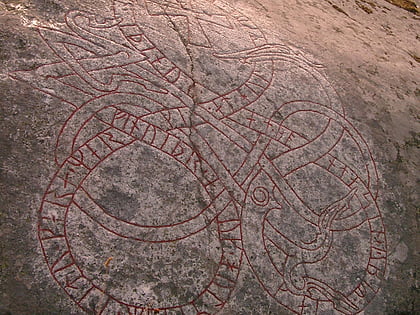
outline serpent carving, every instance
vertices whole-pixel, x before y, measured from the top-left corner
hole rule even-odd
[[[62,100],[72,111],[59,133],[55,150],[57,169],[45,193],[39,212],[38,235],[50,273],[71,298],[86,312],[142,314],[155,310],[164,314],[214,314],[222,310],[233,294],[243,264],[246,260],[262,287],[276,301],[297,314],[316,314],[328,309],[343,314],[356,314],[363,310],[377,292],[386,267],[386,245],[385,230],[377,203],[379,179],[371,152],[362,136],[346,117],[337,94],[322,72],[323,68],[298,49],[282,44],[269,42],[257,25],[222,1],[114,0],[114,16],[105,18],[81,11],[71,11],[66,16],[66,30],[39,28],[40,36],[60,60],[29,71],[16,71],[10,76],[30,83],[38,89]],[[207,281],[194,286],[180,280],[181,297],[172,297],[155,283],[155,289],[126,295],[128,284],[120,289],[108,287],[106,274],[98,276],[88,264],[82,244],[88,244],[74,230],[79,216],[107,236],[154,250],[181,246],[191,238],[194,243],[206,233],[212,233],[220,246],[214,253],[216,264],[207,271]],[[141,165],[143,155],[158,157],[161,164],[171,165],[198,187],[196,210],[156,218],[144,204],[139,204],[138,217],[127,218],[122,205],[101,202],[102,190],[122,184],[100,181],[104,173],[116,160],[135,159],[137,153]],[[340,272],[339,267],[350,254],[337,239],[366,244],[355,259],[354,270],[363,270],[357,279]],[[298,91],[288,93],[281,80],[289,75],[297,88],[310,85],[314,94],[297,99]],[[197,67],[205,63],[202,57],[219,66],[221,83],[217,84],[217,76],[205,75]],[[343,284],[335,284],[333,270],[344,277]],[[327,186],[336,187],[334,193],[326,190]],[[241,40],[234,41],[235,34],[241,34]],[[170,212],[159,208],[157,212],[164,214]],[[159,25],[166,30],[162,37]],[[277,92],[285,94],[277,99]]]

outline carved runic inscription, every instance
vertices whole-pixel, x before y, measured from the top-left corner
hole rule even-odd
[[[39,211],[38,236],[51,275],[78,306],[87,312],[102,314],[214,314],[220,312],[234,294],[243,264],[248,263],[256,279],[270,297],[296,314],[317,314],[328,310],[338,314],[355,314],[362,311],[378,291],[383,278],[387,259],[385,230],[377,203],[378,176],[370,150],[359,132],[346,117],[337,95],[323,74],[321,67],[295,48],[268,41],[258,26],[222,1],[140,0],[114,0],[114,16],[98,17],[87,12],[73,11],[66,13],[66,29],[39,28],[39,34],[59,59],[34,70],[12,72],[12,78],[28,82],[38,89],[59,99],[73,111],[59,132],[55,152],[57,169],[46,189]]]

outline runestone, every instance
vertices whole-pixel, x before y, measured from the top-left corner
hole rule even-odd
[[[39,35],[58,58],[33,70],[12,72],[12,78],[27,82],[44,93],[57,97],[72,112],[59,131],[54,154],[56,166],[39,208],[38,237],[47,266],[53,278],[81,310],[97,314],[219,314],[238,289],[241,271],[246,263],[266,295],[295,314],[318,314],[328,311],[338,314],[356,314],[362,311],[378,291],[385,272],[387,252],[385,230],[378,203],[378,177],[374,159],[362,135],[346,117],[340,98],[323,71],[323,67],[304,52],[281,42],[270,42],[258,25],[223,1],[173,0],[114,0],[112,16],[99,16],[83,11],[68,11],[63,29],[39,27]]]

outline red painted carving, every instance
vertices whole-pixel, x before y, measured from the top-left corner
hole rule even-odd
[[[76,262],[67,229],[69,213],[74,209],[81,211],[103,230],[121,238],[149,244],[166,244],[191,237],[215,224],[222,249],[217,269],[203,290],[187,302],[159,308],[159,313],[212,314],[223,308],[233,293],[245,255],[261,285],[276,301],[298,314],[314,314],[328,307],[344,314],[355,314],[363,310],[378,290],[386,265],[386,236],[377,202],[378,174],[369,148],[359,132],[346,118],[334,90],[315,64],[298,51],[288,46],[268,43],[260,29],[248,19],[221,1],[125,1],[115,0],[113,18],[101,19],[85,12],[71,11],[66,16],[68,32],[40,27],[40,35],[60,60],[28,72],[18,71],[11,76],[29,82],[42,91],[59,98],[74,110],[59,133],[55,154],[58,168],[45,193],[39,212],[38,236],[51,274],[73,300],[84,310],[92,311],[92,301],[96,301],[94,313],[148,314],[153,308],[140,302],[132,304],[112,295],[104,285],[92,280]],[[109,213],[95,202],[85,184],[89,177],[117,152],[137,144],[148,147],[177,163],[196,179],[211,200],[194,215],[181,222],[159,225],[149,225],[134,223]],[[187,52],[191,48],[200,49],[221,62],[246,65],[248,71],[239,78],[232,89],[199,82],[188,69],[171,60],[161,45],[165,39],[154,38],[149,22],[158,19],[176,30]],[[275,107],[260,97],[273,87],[276,61],[290,64],[316,82],[324,95],[325,104],[300,98]],[[337,239],[347,236],[366,245],[370,254],[362,256],[363,275],[342,287],[331,282],[331,276],[315,270],[325,262],[339,275],[341,265],[330,257],[341,253]],[[316,209],[302,189],[317,178],[298,178],[313,171],[323,179],[329,179],[339,186],[338,192],[320,191],[336,197]],[[245,35],[247,46],[235,51],[221,50],[215,34],[235,31]],[[316,126],[308,132],[292,122],[297,117],[310,117]],[[305,233],[294,232],[288,226],[302,227]],[[346,148],[351,146],[354,156],[348,158]],[[236,155],[230,159],[227,149],[235,149]],[[210,133],[219,139],[217,144],[208,137]],[[273,107],[269,114],[260,107]],[[364,232],[370,233],[370,239],[362,237]],[[313,193],[321,192],[311,184]]]

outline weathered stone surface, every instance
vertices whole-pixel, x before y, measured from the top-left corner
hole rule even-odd
[[[416,276],[416,236],[418,229],[419,80],[419,18],[414,1],[408,11],[384,1],[248,1],[96,0],[0,1],[1,166],[1,207],[0,314],[17,314],[383,314],[414,313],[419,310]]]

